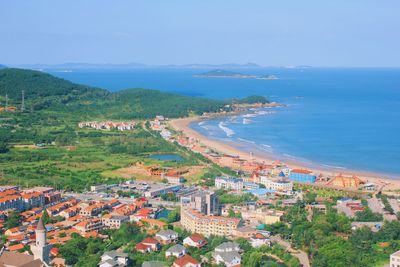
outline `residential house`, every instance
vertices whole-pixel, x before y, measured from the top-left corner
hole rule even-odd
[[[182,256],[186,255],[186,251],[185,247],[179,244],[177,244],[171,247],[166,250],[165,256],[168,257],[172,256],[177,258],[184,257]]]
[[[147,238],[146,238],[142,241],[140,243],[136,244],[135,249],[139,252],[144,253],[148,253],[154,251],[159,251],[161,247],[161,246],[158,240],[154,238],[149,237]]]
[[[200,234],[196,234],[196,233],[190,236],[186,237],[183,241],[183,243],[185,246],[194,247],[200,248],[206,245],[207,243],[206,239],[202,236]]]
[[[162,230],[155,235],[155,238],[160,241],[161,244],[169,244],[173,242],[177,241],[178,237],[179,237],[178,233],[172,230],[168,229],[166,230]]]
[[[113,229],[118,229],[121,227],[122,223],[130,221],[128,216],[118,216],[111,214],[106,214],[101,218],[103,226],[106,228]]]
[[[128,264],[128,254],[126,253],[124,253],[113,250],[114,251],[108,251],[104,253],[101,257],[101,260],[99,264],[97,265],[100,267],[110,267],[119,266],[117,267],[127,266]]]
[[[188,255],[186,255],[182,257],[175,260],[172,266],[175,267],[201,267],[201,263],[192,257]]]

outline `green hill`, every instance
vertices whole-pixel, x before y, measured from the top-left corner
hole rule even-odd
[[[192,113],[201,114],[204,112],[214,112],[225,108],[225,101],[194,97],[185,96],[153,90],[143,89],[128,89],[113,93],[106,90],[73,83],[69,81],[55,77],[49,74],[37,71],[10,68],[0,70],[0,96],[4,97],[7,94],[11,104],[20,105],[22,91],[24,91],[27,110],[45,110],[57,111],[60,114],[68,112],[69,114],[73,113],[78,117],[82,116],[95,118],[99,117],[128,119],[139,118],[151,118],[157,115],[161,114],[168,117],[179,117],[186,116]]]

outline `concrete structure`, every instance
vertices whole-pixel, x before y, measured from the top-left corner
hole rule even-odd
[[[361,186],[364,182],[358,177],[356,176],[348,177],[342,175],[342,174],[338,174],[340,175],[336,176],[330,180],[328,181],[327,185],[336,186],[334,187],[352,188],[356,189]]]
[[[336,204],[337,211],[345,214],[349,217],[351,218],[355,217],[356,212],[364,211],[364,208],[361,203],[361,200],[343,199],[337,201],[337,206]]]
[[[291,169],[289,176],[289,180],[297,182],[308,183],[315,183],[316,179],[316,176],[311,173],[313,172],[309,170],[299,169],[293,169],[292,171]]]
[[[294,190],[293,189],[293,183],[289,181],[281,179],[272,179],[268,177],[264,176],[261,176],[260,179],[261,185],[262,183],[265,187],[267,189],[285,192]]]
[[[47,264],[49,264],[49,258],[50,250],[52,246],[47,243],[46,236],[46,230],[42,220],[42,218],[40,218],[36,228],[35,233],[36,239],[35,244],[31,245],[31,247],[30,248],[33,254],[35,260],[38,259],[43,262]]]
[[[128,216],[118,216],[110,214],[106,214],[108,215],[105,215],[101,218],[103,226],[103,227],[111,229],[118,229],[121,227],[122,223],[130,221]]]
[[[186,197],[181,197],[181,206],[184,207],[188,207],[206,215],[218,215],[219,213],[219,203],[218,198],[216,194],[212,192],[208,192],[202,191]]]
[[[391,253],[390,260],[390,267],[400,267],[400,250],[396,252],[392,254]]]
[[[181,223],[183,228],[193,233],[198,233],[207,236],[213,235],[220,236],[231,236],[240,224],[241,220],[238,218],[230,218],[218,216],[210,216],[204,215],[200,213],[196,210],[189,208],[181,207]]]
[[[243,189],[244,181],[244,180],[240,178],[230,177],[218,177],[216,178],[215,179],[215,187],[218,189],[226,189],[239,190]]]
[[[184,186],[181,184],[177,184],[173,185],[160,185],[154,186],[148,191],[144,193],[145,197],[152,198],[158,197],[159,196],[163,194],[176,192],[180,190]]]

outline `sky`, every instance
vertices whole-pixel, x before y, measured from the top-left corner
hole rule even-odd
[[[145,0],[141,1],[131,0],[0,0],[0,64],[59,64],[69,62],[102,63],[123,64],[133,62],[158,65],[171,64],[212,64],[253,62],[265,66],[287,66],[302,65],[336,67],[400,67],[400,0],[325,0],[250,0],[246,1],[228,0]]]

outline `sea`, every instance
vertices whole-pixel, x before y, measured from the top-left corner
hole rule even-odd
[[[219,99],[240,98],[251,95],[262,95],[273,101],[281,103],[286,107],[260,109],[233,116],[216,118],[211,120],[192,123],[192,128],[211,138],[227,142],[251,153],[273,155],[276,159],[299,162],[309,167],[336,169],[338,172],[348,170],[364,171],[382,174],[386,177],[400,178],[400,69],[382,68],[260,68],[228,69],[232,71],[254,75],[276,75],[280,80],[268,80],[225,78],[200,78],[193,75],[211,70],[198,68],[145,68],[126,70],[104,70],[54,71],[50,74],[75,82],[99,87],[114,91],[130,88],[147,88],[187,95]]]

